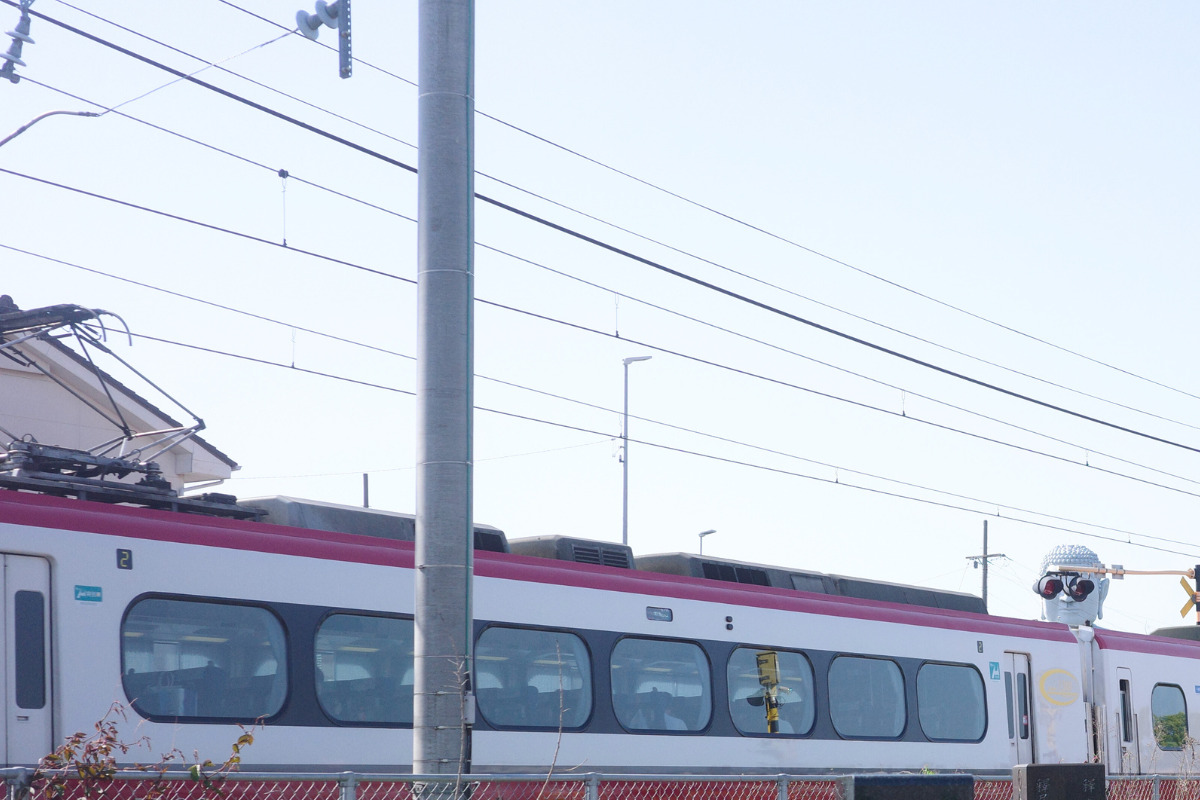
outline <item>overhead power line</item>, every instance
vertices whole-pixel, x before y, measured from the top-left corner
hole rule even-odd
[[[1085,468],[1116,477],[1199,498],[1200,494],[1176,487],[1080,461],[998,439],[918,417],[865,403],[717,362],[679,351],[673,351],[652,343],[618,337],[614,334],[483,299],[477,298],[478,303],[559,325],[592,335],[620,340],[690,361],[817,396],[894,417],[906,421],[965,436],[1018,451]],[[57,264],[119,281],[258,320],[385,354],[411,360],[413,356],[355,340],[215,302],[172,290],[48,256],[0,242],[0,247]],[[891,387],[947,407],[1090,453],[1192,484],[1200,482],[1172,473],[1054,437],[994,418],[898,387]],[[505,385],[554,399],[599,410],[609,410],[595,404],[484,375],[476,375],[482,380]],[[705,321],[685,318],[736,335],[740,335]],[[536,265],[536,263],[489,247],[498,253]],[[646,303],[655,309],[677,314],[669,309]],[[792,355],[813,360],[809,357],[786,351]],[[636,302],[646,302],[626,295],[622,295]],[[666,427],[667,423],[655,422]],[[271,242],[264,243],[282,246]],[[552,269],[557,274],[564,274]]]
[[[692,253],[534,192],[492,175],[477,170],[478,175],[606,226],[777,290],[895,333],[984,364],[1051,386],[1140,414],[1194,429],[1198,426],[1121,403],[1006,366],[884,324]],[[1200,395],[1195,395],[1076,352],[931,297],[804,245],[800,244],[691,199],[492,115],[476,110],[478,115],[566,153],[684,202],[832,262],[907,291],[956,311],[1114,370],[1199,400]],[[289,30],[286,26],[250,11],[228,0],[218,0],[224,4],[283,30]],[[414,87],[416,83],[375,66],[360,58],[356,59],[362,64]],[[285,96],[291,96],[247,78],[238,76]],[[168,45],[163,45],[201,61],[205,60]],[[408,146],[415,146],[394,137],[388,137]],[[346,120],[354,124],[378,132],[353,120]],[[332,46],[324,45],[328,49],[336,51]]]
[[[913,364],[980,387],[1060,413],[1152,441],[1200,454],[1199,448],[1066,408],[962,373],[835,329],[682,272],[495,199],[476,193],[477,199],[544,226],[665,273],[768,312]],[[104,39],[37,12],[30,12],[40,18],[86,38],[282,120],[413,173],[415,167],[221,88],[206,82]],[[0,0],[8,5],[15,5],[14,0]]]
[[[1190,428],[1200,430],[1199,426],[1115,401],[1006,366],[910,333],[838,307],[637,232],[491,175],[477,170],[479,176],[606,226],[755,282],[883,329],[963,357],[1060,389],[1146,416]],[[210,62],[199,56],[60,0],[61,4],[117,28],[204,64],[206,69],[211,67],[301,104],[411,148],[415,145],[222,66],[225,62],[275,42],[295,31],[274,23],[286,32],[281,36],[220,62]],[[79,99],[105,109],[106,113],[116,113],[161,131],[240,160],[268,169],[272,168],[172,130],[116,110],[185,78],[181,77],[165,85],[111,107],[83,98],[34,80],[30,82],[56,92]],[[363,203],[379,210],[385,209],[331,189],[317,186],[325,191]],[[250,11],[228,4],[254,16]],[[204,69],[188,74],[196,75]]]
[[[1070,442],[961,407],[842,367],[756,339],[716,325],[708,321],[692,317],[591,282],[514,254],[477,242],[477,246],[493,250],[498,253],[606,292],[644,304],[648,306],[730,334],[756,342],[821,365],[935,403],[1054,441],[1065,444],[1118,461],[1184,480],[1188,479],[1090,448],[1084,447]],[[118,110],[108,109],[113,113],[188,142],[222,154],[234,159],[276,173],[276,168],[246,157]],[[396,217],[415,223],[415,219],[409,216],[306,179],[290,172],[289,179]],[[1143,414],[1193,428],[1198,427],[1098,397],[1050,382],[1043,381],[1051,385]],[[26,77],[26,81],[62,95],[103,108],[103,105],[63,90]],[[1038,380],[1042,379],[1007,368],[950,348],[943,348],[967,357]],[[912,335],[886,326],[881,326],[907,336]],[[835,308],[837,310],[868,321],[863,318]],[[694,258],[700,258],[681,251],[677,251]],[[708,262],[724,269],[729,269],[713,262]],[[804,298],[823,305],[827,305],[810,298]],[[736,274],[746,275],[735,270],[729,270]],[[939,347],[937,343],[927,342]],[[919,337],[912,337],[926,342]]]
[[[822,465],[836,470],[973,503],[995,509],[995,512],[983,512],[979,509],[843,481],[839,478],[828,478],[668,445],[647,440],[631,439],[634,443],[665,451],[822,483],[974,514],[982,513],[1016,522],[1188,557],[1200,557],[1198,553],[1180,551],[1065,527],[1061,525],[1002,515],[999,509],[1050,519],[1060,522],[1119,533],[1125,536],[1185,546],[1190,544],[1151,535],[1086,522],[968,496],[826,464]],[[415,397],[416,393],[412,391],[245,355],[133,332],[133,337],[266,366],[271,366],[318,377],[322,377],[357,385]],[[593,435],[612,437],[610,433],[522,414],[476,405],[473,410]],[[812,462],[802,457],[780,453],[791,458]],[[643,421],[655,423],[652,419],[641,417]],[[733,442],[748,447],[755,447],[742,442]]]
[[[477,109],[475,114],[567,154],[735,224],[910,294],[976,320],[1133,378],[1194,399],[1200,399],[1200,395],[1186,391],[1074,350],[986,317],[860,267],[676,192],[510,122]],[[229,0],[217,1],[271,25],[288,31],[286,26],[255,13]],[[361,58],[361,54],[355,58],[357,62],[413,87],[417,87],[416,82],[381,68]],[[336,51],[334,47],[321,43],[328,49]],[[631,231],[625,231],[636,236],[641,236]],[[611,224],[601,220],[596,220],[604,224]],[[11,4],[13,0],[2,0]],[[514,186],[518,191],[526,191]]]
[[[523,262],[565,278],[616,296],[646,305],[651,308],[748,340],[873,383],[1011,428],[1107,458],[1191,483],[1200,483],[1176,474],[1162,470],[1040,432],[960,406],[815,358],[720,326],[708,320],[699,319],[592,282],[515,254],[478,242],[477,246]],[[122,111],[112,111],[118,115],[234,159],[273,172],[277,171],[273,167],[137,117]],[[406,215],[306,179],[293,173],[289,175],[289,179],[396,217],[415,223],[415,219]],[[102,105],[77,95],[26,77],[26,81],[71,98],[102,107]],[[1030,450],[1030,452],[1047,457],[1061,458],[1042,451]],[[1114,475],[1139,480],[1123,473],[1112,472]],[[1070,459],[1060,459],[1066,462],[1074,464],[1080,463]],[[1120,404],[1114,404],[1135,411],[1140,411]],[[951,428],[957,432],[972,435],[967,432]],[[1183,425],[1187,424],[1174,420],[1168,420]],[[1149,416],[1166,419],[1153,414]],[[876,409],[890,413],[886,409]],[[848,402],[843,398],[836,398]]]
[[[227,62],[296,33],[296,29],[277,24],[284,32],[281,36],[219,62],[211,62],[203,58],[141,32],[122,25],[62,0],[58,0],[59,4],[130,34],[207,65],[204,69],[213,68],[270,92],[378,135],[416,150],[415,145],[385,132],[335,112],[325,107],[313,103],[223,66]],[[110,111],[138,100],[146,95],[142,95],[108,109]],[[245,9],[238,9],[258,17]],[[337,47],[331,49],[337,53]],[[195,75],[202,70],[190,74]]]

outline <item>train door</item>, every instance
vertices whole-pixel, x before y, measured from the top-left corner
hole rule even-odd
[[[1035,757],[1032,718],[1032,686],[1029,654],[1006,652],[1004,656],[1004,681],[1008,719],[1007,724],[1010,742],[1010,756],[1014,765],[1035,763]]]
[[[3,569],[0,573],[0,610],[2,608],[4,656],[0,663],[0,682],[3,686],[5,711],[0,729],[0,740],[6,765],[32,765],[52,750],[50,655],[50,564],[43,558],[2,554]]]
[[[1110,772],[1120,774],[1140,774],[1140,755],[1138,746],[1137,723],[1132,697],[1132,676],[1129,668],[1120,667],[1116,669],[1118,692],[1116,702],[1109,706],[1109,719],[1115,722],[1114,736],[1110,737],[1112,743],[1111,756],[1109,766]]]

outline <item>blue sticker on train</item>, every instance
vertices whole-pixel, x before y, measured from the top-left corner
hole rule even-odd
[[[989,662],[989,671],[991,680],[1000,680],[1000,666],[999,662],[994,662]],[[1200,687],[1198,687],[1198,691],[1200,691]]]
[[[102,602],[102,587],[94,586],[74,585],[74,596],[76,601],[95,602]]]

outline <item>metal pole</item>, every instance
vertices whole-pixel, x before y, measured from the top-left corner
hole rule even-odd
[[[988,553],[988,520],[983,520],[983,554],[966,557],[973,562],[976,567],[982,566],[982,597],[984,613],[987,613],[988,601],[988,572],[992,558],[1005,558],[1005,553]]]
[[[982,564],[982,595],[984,610],[986,614],[988,599],[988,571],[989,567],[988,548],[988,522],[985,518],[983,522],[983,546],[982,551],[983,555]]]
[[[457,774],[470,772],[471,676],[471,644],[473,360],[473,0],[419,0],[418,302],[417,453],[413,770],[415,774]]]
[[[624,405],[622,427],[622,455],[623,477],[622,502],[622,545],[628,545],[628,429],[629,407],[629,365],[634,362],[650,360],[652,356],[640,356],[623,359],[624,377]]]

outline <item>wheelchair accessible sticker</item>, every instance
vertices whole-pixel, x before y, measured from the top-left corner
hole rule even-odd
[[[102,587],[94,586],[74,585],[74,598],[77,601],[90,602],[102,602]]]

